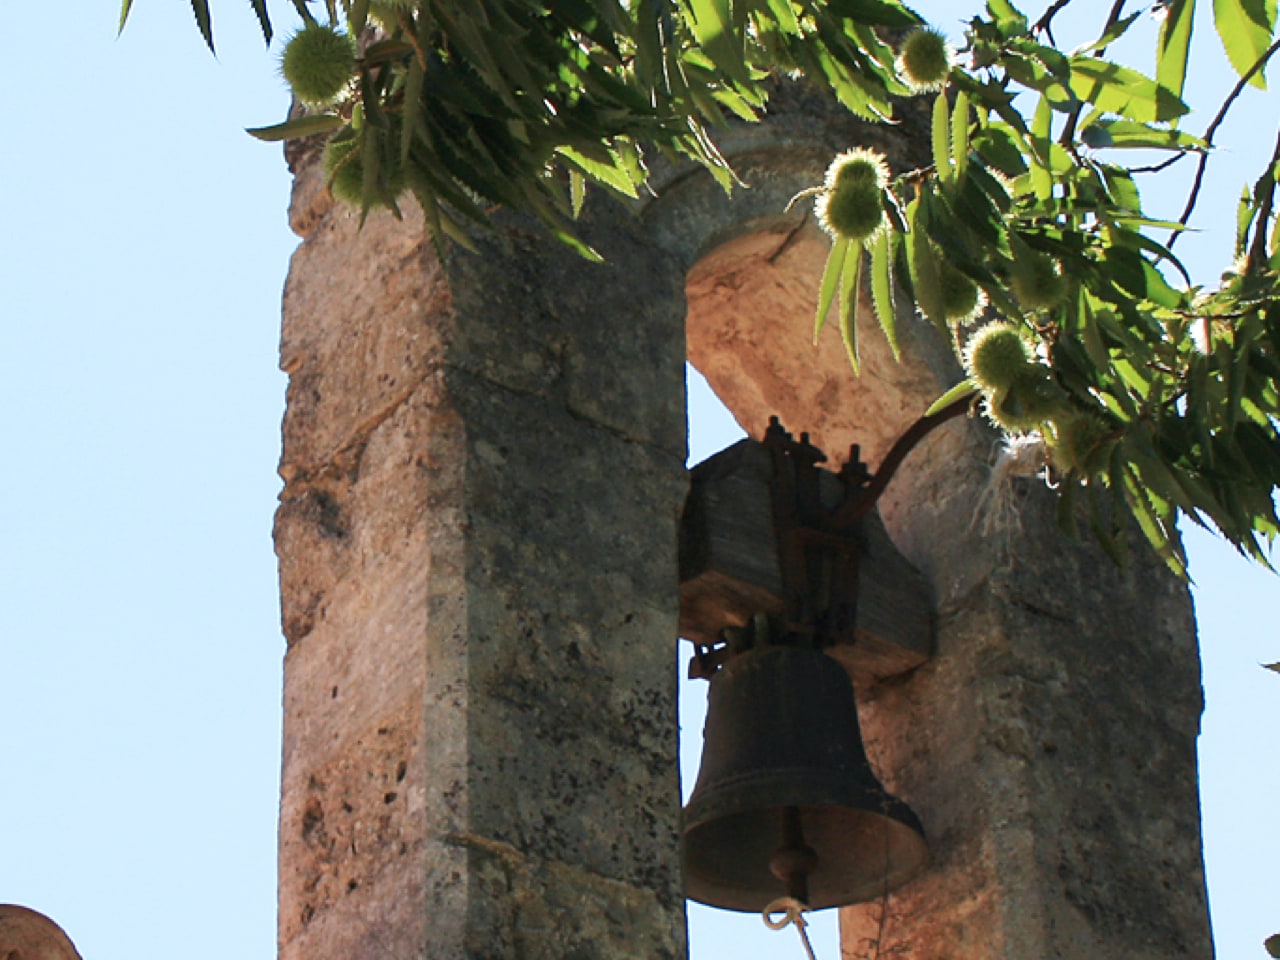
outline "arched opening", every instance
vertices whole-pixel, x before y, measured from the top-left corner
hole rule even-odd
[[[874,469],[894,441],[958,373],[936,333],[904,310],[901,324],[906,351],[901,361],[895,360],[866,303],[862,306],[861,376],[853,373],[834,322],[813,342],[814,305],[829,242],[803,210],[792,215],[763,225],[758,217],[740,235],[723,238],[699,257],[688,271],[686,330],[690,363],[688,398],[690,466],[748,434],[758,438],[775,413],[792,432],[808,431],[837,467],[849,457],[851,444],[860,444],[862,457]],[[691,960],[731,952],[743,960],[762,960],[801,951],[792,931],[769,932],[758,917],[717,910],[689,902],[689,939]],[[682,680],[680,695],[682,783],[687,800],[701,753],[707,686],[702,680]],[[956,446],[973,441],[962,426],[949,442],[939,435],[928,442],[951,450],[922,457],[906,466],[897,484],[920,492],[932,486],[932,468],[919,469],[920,463],[954,462]],[[841,939],[836,910],[811,914],[809,932],[819,958],[841,957]],[[920,542],[914,512],[899,508],[920,493],[898,495],[885,508],[893,533]],[[894,734],[872,722],[867,735],[883,742]],[[691,648],[682,642],[679,668],[683,677]],[[926,548],[915,561],[929,563]]]
[[[909,948],[923,956],[982,955],[995,937],[1015,952],[1062,940],[1096,945],[1149,934],[1134,923],[1120,931],[1086,918],[1103,894],[1137,875],[1145,852],[1126,823],[1136,811],[1158,809],[1187,836],[1196,836],[1191,746],[1194,740],[1195,657],[1188,651],[1189,615],[1182,589],[1143,556],[1121,574],[1086,540],[1066,540],[1055,527],[1053,498],[1034,481],[1017,488],[1021,527],[999,542],[976,534],[971,521],[986,481],[993,434],[979,421],[958,421],[935,433],[913,453],[879,506],[894,543],[934,585],[939,654],[913,674],[861,691],[859,709],[868,756],[888,789],[912,805],[926,825],[934,865],[890,900],[842,910],[839,945],[819,931],[818,955],[856,957]],[[793,432],[805,431],[838,464],[855,442],[874,471],[890,443],[959,375],[947,344],[932,328],[909,315],[899,317],[902,362],[894,361],[867,308],[862,311],[862,376],[852,375],[835,328],[812,343],[813,310],[826,242],[800,209],[785,216],[743,204],[743,216],[725,217],[687,248],[687,353],[745,430],[757,437],[773,413]],[[1144,878],[1124,895],[1152,907],[1150,924],[1199,924],[1194,888],[1181,900]],[[1172,692],[1159,717],[1127,709],[1123,675],[1137,664]],[[736,937],[770,957],[799,946],[776,939],[746,916],[733,922]],[[1163,782],[1127,773],[1139,761],[1120,758],[1137,741],[1162,754]],[[704,913],[690,906],[691,956],[705,956]],[[768,181],[775,200],[803,188],[804,170]],[[685,770],[697,763],[698,729],[684,730]],[[1198,843],[1179,850],[1189,876],[1197,875]],[[1044,588],[1054,577],[1069,585],[1069,603]],[[1108,842],[1119,852],[1104,865],[1093,851]],[[697,727],[696,709],[685,705],[685,727]],[[710,934],[718,954],[724,952],[723,934]]]

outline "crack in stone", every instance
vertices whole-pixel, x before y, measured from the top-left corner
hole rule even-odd
[[[349,481],[354,482],[358,475],[358,464],[374,432],[395,415],[416,392],[440,370],[440,363],[431,363],[422,376],[391,397],[387,403],[354,428],[348,438],[341,446],[318,458],[315,466],[301,467],[294,463],[282,464],[282,470],[289,469],[289,475],[280,494],[281,501],[295,499],[304,493],[307,486],[345,472]]]

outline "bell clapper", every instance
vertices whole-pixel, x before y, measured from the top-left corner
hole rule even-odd
[[[819,859],[816,851],[804,842],[799,809],[790,805],[783,808],[782,845],[774,852],[769,861],[769,871],[786,885],[788,896],[802,904],[804,909],[809,909],[808,877],[817,865]]]
[[[771,929],[779,930],[790,924],[795,924],[809,959],[816,960],[806,929],[807,924],[802,914],[809,909],[807,876],[817,867],[819,858],[815,850],[805,843],[799,809],[789,805],[782,809],[782,844],[769,859],[769,871],[785,884],[788,892],[786,896],[775,899],[766,906],[763,912],[764,923]],[[777,921],[772,917],[777,913],[783,914]]]

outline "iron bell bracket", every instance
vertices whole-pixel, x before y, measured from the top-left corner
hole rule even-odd
[[[681,635],[695,644],[689,677],[709,679],[728,658],[759,643],[798,645],[823,650],[842,662],[855,679],[870,682],[909,671],[924,662],[933,652],[932,591],[927,581],[896,549],[879,519],[875,504],[910,450],[938,425],[969,411],[968,399],[918,420],[892,447],[877,472],[871,474],[856,443],[838,473],[821,467],[828,459],[805,432],[795,439],[774,415],[761,441],[743,440],[694,467],[680,533]]]
[[[868,483],[871,477],[860,457],[859,446],[853,445],[845,468],[834,474],[818,468],[828,457],[811,443],[807,431],[796,441],[773,416],[762,440],[772,463],[770,488],[773,524],[783,590],[781,643],[821,649],[834,645],[835,638],[853,629],[857,621],[857,588],[861,550],[856,525],[841,531],[833,522],[840,508]],[[823,484],[825,478],[834,478],[835,484]]]

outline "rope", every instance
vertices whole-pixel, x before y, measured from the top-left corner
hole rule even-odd
[[[762,920],[772,930],[781,930],[793,923],[796,927],[809,960],[817,960],[806,931],[807,923],[803,917],[803,913],[808,907],[797,899],[787,896],[772,900],[762,911]],[[782,914],[780,919],[772,919],[775,913]]]

